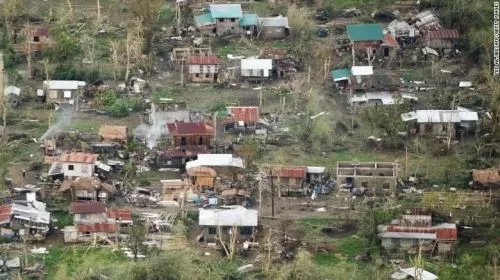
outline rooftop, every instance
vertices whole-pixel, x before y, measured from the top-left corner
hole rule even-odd
[[[73,81],[55,80],[52,80],[48,81],[43,81],[43,84],[46,89],[51,90],[75,90],[81,87],[83,87],[87,84],[83,81]]]
[[[241,59],[241,69],[244,70],[263,70],[261,69],[268,70],[272,70],[272,59],[265,59],[250,58],[246,59]]]
[[[223,209],[209,209],[199,208],[199,226],[249,226],[256,227],[258,224],[258,210],[250,210],[240,206],[236,207]]]
[[[215,65],[219,64],[219,58],[216,56],[212,55],[204,56],[200,55],[198,56],[188,56],[187,59],[187,64],[194,65]]]
[[[346,80],[350,79],[349,78],[352,74],[350,69],[346,68],[342,69],[337,69],[332,71],[331,74],[334,80],[335,81]]]
[[[419,110],[411,112],[402,114],[401,116],[403,121],[408,121],[415,120],[419,123],[458,123],[462,121],[477,121],[478,117],[477,112],[462,111],[456,110]]]
[[[72,152],[70,153],[66,153],[60,156],[58,160],[58,162],[64,162],[83,163],[87,163],[91,164],[95,163],[99,155],[97,154],[78,152]]]
[[[457,30],[455,29],[440,29],[438,30],[432,31],[428,31],[425,36],[426,40],[441,39],[457,39],[459,38],[459,34]]]
[[[128,137],[128,130],[127,126],[118,126],[104,125],[100,127],[98,134],[101,137],[105,139],[111,139],[126,140]]]
[[[374,41],[380,41],[384,38],[382,25],[378,24],[350,24],[346,26],[348,38],[353,42]]]
[[[226,18],[242,18],[243,16],[242,10],[240,4],[210,4],[209,7],[210,12],[211,16],[213,19]]]
[[[281,16],[266,18],[260,18],[259,21],[259,25],[263,27],[288,27],[288,18],[280,15]]]
[[[89,233],[113,233],[117,232],[118,229],[116,223],[97,223],[95,224],[89,224],[91,225],[83,224],[79,224],[77,228],[78,228],[78,232],[84,233],[88,232]]]
[[[108,217],[109,218],[113,219],[117,219],[121,220],[126,221],[132,220],[132,214],[130,210],[126,209],[108,209],[107,213]]]
[[[197,160],[186,162],[186,169],[190,169],[190,168],[199,166],[214,167],[233,167],[244,168],[244,164],[242,158],[235,157],[231,154],[199,154]]]
[[[215,20],[212,17],[210,13],[205,13],[203,14],[194,16],[195,24],[200,27],[203,26],[211,25],[215,24]]]
[[[101,213],[105,213],[106,211],[106,207],[104,203],[96,201],[87,201],[83,202],[72,202],[70,205],[70,213],[75,214],[82,214]]]
[[[277,167],[273,167],[272,172],[273,176],[276,176],[284,178],[305,178],[307,170],[307,167],[293,166],[281,166]]]
[[[240,26],[257,26],[259,21],[259,18],[257,14],[251,13],[244,13],[243,16],[239,22]]]
[[[191,123],[180,122],[177,122],[173,123],[168,123],[166,124],[168,131],[171,135],[177,136],[184,135],[184,136],[191,135],[212,135],[214,132],[214,128],[211,126],[203,122]]]
[[[228,112],[232,117],[234,121],[238,122],[242,121],[243,122],[258,122],[259,120],[259,107],[253,106],[251,107],[227,107],[228,111]]]

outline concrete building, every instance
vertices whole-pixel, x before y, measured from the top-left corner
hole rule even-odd
[[[258,15],[251,13],[242,13],[241,4],[210,4],[207,12],[194,16],[195,25],[200,30],[206,33],[216,34],[217,36],[221,36],[231,34],[246,34],[251,35],[256,32],[258,24]]]
[[[398,171],[399,167],[396,162],[337,162],[337,183],[339,186],[343,186],[350,189],[353,193],[369,191],[375,194],[390,194],[396,192],[397,186]]]
[[[49,170],[48,175],[52,176],[54,175],[63,174],[65,179],[75,179],[79,177],[90,177],[94,176],[94,170],[97,159],[99,155],[90,153],[76,152],[70,152],[62,155],[54,162]]]
[[[55,80],[43,81],[43,89],[46,96],[46,101],[50,102],[63,103],[75,104],[77,97],[82,94],[83,87],[87,84],[83,81],[76,81]]]
[[[259,18],[259,36],[265,39],[282,39],[290,35],[290,29],[288,23],[288,18],[281,15],[277,17],[265,18]]]
[[[233,234],[237,234],[237,240],[251,240],[254,238],[255,230],[258,225],[258,211],[256,210],[247,209],[241,206],[237,206],[235,207],[231,207],[216,209],[209,209],[199,208],[199,226],[203,228],[202,236],[205,242],[213,242],[219,240],[218,236],[221,235],[222,240],[229,240]],[[232,232],[235,227],[238,233]]]
[[[219,58],[216,56],[210,55],[212,56],[191,56],[187,57],[188,70],[189,74],[189,78],[192,82],[201,83],[211,83],[216,81],[218,77],[219,69]]]
[[[246,59],[241,59],[241,75],[242,77],[250,80],[254,79],[255,80],[269,79],[272,77],[273,63],[273,59],[263,59],[250,58]]]

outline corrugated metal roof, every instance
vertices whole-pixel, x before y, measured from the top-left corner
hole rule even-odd
[[[496,185],[500,184],[500,170],[497,168],[489,168],[491,169],[473,170],[472,172],[472,176],[473,182],[484,186],[492,185]]]
[[[258,224],[258,210],[247,209],[241,206],[236,207],[228,209],[209,209],[199,208],[199,225],[202,226],[251,226],[256,227]]]
[[[399,48],[399,45],[395,38],[390,34],[385,34],[383,39],[382,46],[385,46],[393,48]]]
[[[441,30],[429,31],[426,34],[426,40],[441,39],[458,39],[459,37],[459,32],[455,29],[439,29]]]
[[[272,59],[260,59],[250,58],[248,59],[241,59],[241,69],[244,70],[272,70]]]
[[[81,163],[85,163],[94,164],[97,159],[99,155],[97,154],[78,152],[72,152],[70,153],[66,153],[60,156],[58,160],[58,162],[68,162]]]
[[[49,212],[31,207],[14,203],[15,204],[12,204],[11,212],[12,210],[11,215],[13,215],[18,218],[25,219],[36,223],[40,223],[48,225],[50,222],[50,212]]]
[[[191,168],[200,166],[213,167],[219,167],[217,166],[223,167],[227,166],[228,167],[233,167],[244,168],[244,163],[241,158],[235,157],[231,154],[198,154],[198,159],[193,161],[186,162],[186,170]]]
[[[97,223],[89,225],[85,224],[79,224],[77,228],[78,228],[78,232],[83,233],[89,232],[90,233],[113,233],[117,232],[118,229],[116,224],[114,223]]]
[[[106,207],[104,203],[97,201],[86,201],[84,202],[72,202],[70,205],[70,213],[75,214],[100,213],[105,213],[106,211]]]
[[[289,26],[287,17],[279,16],[278,17],[264,18],[260,18],[259,21],[259,25],[263,27],[287,27]]]
[[[257,26],[259,21],[259,18],[257,14],[251,13],[245,13],[239,22],[240,26]]]
[[[0,208],[0,224],[4,224],[10,222],[10,218],[12,210],[12,205],[10,204],[6,204],[8,205],[1,205]]]
[[[55,80],[51,80],[49,81],[44,81],[43,84],[48,90],[75,90],[81,87],[83,87],[87,84],[83,81],[73,81]]]
[[[307,169],[307,173],[316,174],[320,174],[325,173],[326,167],[322,167],[308,166]]]
[[[349,78],[351,75],[352,74],[350,69],[346,68],[342,69],[337,69],[332,71],[331,74],[335,82],[336,81],[337,81],[349,79]]]
[[[427,233],[407,232],[384,232],[378,235],[381,238],[406,239],[412,239],[431,240],[436,240],[436,233]]]
[[[212,19],[227,18],[242,18],[243,16],[242,10],[240,4],[212,4],[209,7]]]
[[[215,24],[215,20],[212,17],[210,13],[205,13],[203,14],[194,16],[195,23],[197,27],[200,27],[204,26],[211,25]]]
[[[127,140],[128,136],[128,130],[127,126],[118,126],[104,125],[100,127],[98,134],[101,137],[105,139],[112,139]]]
[[[277,176],[283,178],[305,178],[307,170],[307,168],[306,167],[288,166],[282,166],[275,169],[273,169],[273,176]]]
[[[237,122],[242,121],[247,123],[250,122],[258,122],[259,120],[259,107],[253,106],[249,107],[227,107],[227,108],[230,112],[233,118],[233,120]]]
[[[352,75],[357,76],[364,76],[373,75],[373,66],[353,66],[352,65],[351,70]]]
[[[353,42],[372,41],[380,41],[384,38],[383,31],[383,27],[379,24],[350,24],[346,25],[347,33],[349,40]]]
[[[211,55],[205,56],[199,55],[201,56],[188,56],[187,59],[187,64],[196,65],[215,65],[219,64],[219,59],[217,56]]]
[[[107,213],[108,217],[108,218],[115,219],[119,219],[125,221],[133,220],[132,219],[132,214],[130,210],[126,209],[108,209]]]
[[[166,125],[168,130],[170,134],[175,136],[186,135],[212,135],[214,132],[214,128],[203,122],[194,123],[190,123],[178,122],[176,123],[167,123]]]

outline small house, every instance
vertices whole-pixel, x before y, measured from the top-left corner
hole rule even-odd
[[[375,194],[378,192],[382,194],[391,194],[396,192],[399,165],[395,162],[337,162],[337,173],[336,178],[338,185],[348,189],[355,194],[364,194],[368,192]]]
[[[249,35],[254,34],[257,28],[258,22],[258,18],[256,14],[248,13],[243,13],[240,4],[210,4],[208,10],[201,14],[194,17],[194,20],[197,28],[202,31],[220,36],[230,34],[241,34],[245,33]]]
[[[43,81],[43,89],[46,96],[46,101],[50,102],[61,103],[65,103],[74,104],[77,97],[82,94],[82,91],[86,84],[84,81],[73,81],[53,80],[48,81]]]
[[[108,241],[115,238],[118,232],[118,227],[117,223],[111,222],[102,222],[104,223],[83,224],[79,224],[75,226],[70,226],[66,227],[62,230],[64,234],[64,243],[88,242],[96,240],[101,241]]]
[[[74,220],[75,225],[82,224],[88,224],[103,223],[107,221],[107,210],[105,204],[101,202],[97,201],[82,201],[78,202],[72,202],[70,205],[70,214],[74,215],[73,222]]]
[[[167,130],[172,140],[172,144],[176,147],[183,146],[203,146],[201,145],[209,146],[214,136],[214,128],[206,123],[202,122],[192,123],[175,122],[175,123],[166,123]]]
[[[79,177],[93,177],[94,173],[95,164],[99,155],[90,153],[76,152],[72,152],[63,154],[54,162],[49,170],[49,175],[52,175],[60,173],[63,174],[66,179],[75,179]]]
[[[211,83],[217,80],[219,69],[219,57],[212,55],[207,56],[188,56],[187,59],[188,69],[189,73],[189,77],[192,82],[197,82],[201,83],[206,82]]]
[[[359,50],[366,51],[369,58],[375,55],[384,38],[383,29],[380,24],[350,24],[346,26],[347,34],[354,54],[355,50]]]
[[[349,68],[345,68],[343,69],[336,69],[331,71],[331,75],[333,79],[335,86],[341,90],[346,88],[350,83],[350,78],[352,74],[351,70]]]
[[[464,135],[475,129],[479,120],[477,112],[461,110],[417,110],[412,112],[401,114],[402,120],[410,125],[410,132],[413,134],[417,134],[423,136],[433,136],[439,138],[449,138],[453,139],[457,137],[457,135]]]
[[[459,37],[459,32],[455,29],[439,29],[441,30],[426,31],[424,37],[424,45],[429,48],[441,50],[448,49],[453,49],[455,42]]]
[[[357,93],[353,94],[350,97],[348,102],[350,106],[376,105],[392,105],[396,103],[396,101],[394,97],[388,92],[368,92],[364,93]]]
[[[250,58],[246,59],[241,59],[241,66],[240,64],[241,72],[241,76],[244,78],[251,80],[251,79],[256,80],[260,80],[269,79],[272,77],[273,63],[273,59],[265,59]]]
[[[187,188],[187,184],[188,185],[186,181],[182,179],[173,179],[169,180],[161,180],[162,186],[163,197],[162,201],[176,202],[180,202],[184,197],[184,192]]]
[[[288,74],[293,73],[297,71],[295,67],[295,61],[288,57],[288,53],[286,49],[270,48],[261,48],[258,59],[273,59],[273,67],[272,76],[275,76],[279,78],[285,78]]]
[[[418,36],[419,36],[419,30],[415,27],[409,24],[408,22],[400,20],[394,20],[386,28],[389,34],[390,34],[396,38],[414,38]]]
[[[289,196],[293,194],[307,194],[307,191],[305,187],[305,182],[307,170],[307,167],[291,166],[279,166],[271,168],[271,178],[274,184],[279,187],[279,196],[285,195]]]
[[[282,39],[290,35],[290,29],[288,23],[288,18],[281,16],[276,17],[266,18],[259,18],[259,35],[266,39]]]
[[[491,188],[491,187],[495,188],[500,187],[500,169],[496,168],[488,168],[490,169],[473,170],[472,173],[472,187],[475,188]]]
[[[185,170],[185,166],[188,161],[196,160],[199,154],[207,154],[212,151],[205,146],[184,146],[180,147],[172,147],[165,150],[155,151],[153,155],[150,159],[150,165],[159,168],[172,168],[176,169]]]
[[[118,126],[104,125],[100,127],[98,134],[101,143],[119,143],[123,145],[127,144],[128,140],[128,130],[127,126]]]
[[[132,213],[131,210],[127,209],[108,209],[107,213],[108,221],[108,222],[112,223],[113,221],[117,223],[120,227],[129,226],[133,225]]]
[[[229,117],[223,122],[225,131],[230,131],[238,133],[254,132],[261,127],[259,124],[260,117],[259,112],[259,107],[253,106],[245,107],[239,106],[241,107],[227,107]]]
[[[116,190],[114,186],[106,183],[101,182],[98,178],[94,177],[80,177],[74,180],[64,180],[59,189],[59,192],[69,192],[73,201],[81,201],[86,200],[106,202],[109,198],[115,194]]]
[[[254,239],[255,231],[258,225],[258,211],[256,210],[247,209],[241,206],[236,207],[213,209],[209,209],[199,208],[199,225],[203,231],[201,236],[205,242],[215,242],[221,240],[227,241],[236,233],[236,239],[240,241],[252,240]]]
[[[217,172],[213,168],[202,166],[197,166],[195,167],[191,167],[187,169],[187,173],[191,184],[196,187],[197,190],[202,190],[207,188],[209,189],[213,189],[215,185],[215,180],[217,176]]]

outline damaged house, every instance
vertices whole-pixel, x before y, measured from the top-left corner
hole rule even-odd
[[[259,36],[265,39],[282,39],[290,35],[290,29],[288,23],[288,18],[280,15],[280,16],[268,18],[258,18],[259,24]]]
[[[473,170],[472,173],[472,180],[471,184],[473,188],[496,188],[500,187],[500,169],[498,168],[488,168],[490,169]]]
[[[409,124],[411,134],[417,134],[421,136],[433,136],[439,138],[449,138],[453,139],[458,136],[467,135],[469,132],[474,131],[477,126],[479,120],[477,112],[474,112],[463,109],[459,110],[418,110],[401,115],[403,121]]]
[[[453,49],[456,41],[459,37],[459,32],[455,29],[440,29],[438,30],[430,30],[425,32],[423,40],[424,40],[423,46],[438,50]]]
[[[243,13],[240,4],[210,4],[208,9],[203,12],[202,14],[194,16],[195,25],[200,30],[206,33],[221,36],[233,34],[243,34],[252,35],[257,32],[258,22],[258,15],[251,13]]]
[[[224,131],[234,133],[244,133],[242,134],[251,133],[263,134],[267,131],[265,125],[260,122],[259,107],[255,106],[251,106],[245,107],[240,106],[238,107],[227,107],[229,117],[222,119],[221,122],[224,126]]]
[[[82,91],[86,84],[84,81],[75,81],[53,80],[48,81],[43,81],[43,90],[45,95],[45,99],[47,102],[75,104],[76,98],[82,95]]]
[[[431,11],[427,10],[419,13],[414,16],[412,21],[413,25],[419,29],[420,31],[434,29],[434,30],[442,28],[441,27],[441,26],[439,18]]]
[[[443,223],[435,225],[432,224],[432,216],[427,213],[414,210],[410,215],[402,215],[400,219],[394,220],[388,225],[379,225],[379,237],[382,241],[382,247],[388,251],[402,251],[410,253],[417,253],[421,250],[427,252],[443,254],[447,254],[453,252],[454,247],[458,241],[458,234],[456,224],[452,223]]]
[[[280,78],[284,78],[291,74],[295,73],[297,71],[295,67],[295,61],[291,58],[289,58],[287,50],[274,48],[264,48],[260,50],[259,59],[273,59],[273,65],[272,76]]]
[[[337,174],[336,179],[339,186],[350,189],[353,194],[364,194],[367,192],[374,194],[391,194],[396,192],[399,165],[395,162],[337,162]]]
[[[172,123],[167,123],[166,126],[173,146],[177,147],[184,146],[209,146],[212,144],[212,140],[214,136],[214,128],[208,124],[204,122],[191,123],[177,122]]]
[[[255,231],[258,225],[258,211],[247,209],[241,206],[234,207],[231,207],[215,209],[209,209],[199,208],[199,225],[203,231],[198,240],[203,239],[204,242],[215,242],[221,240],[229,240],[233,234],[237,234],[236,239],[240,241],[252,240],[254,239]],[[232,232],[235,230],[236,228],[236,232]]]
[[[380,47],[384,39],[383,29],[380,24],[350,24],[346,26],[347,34],[350,42],[353,58],[354,61],[356,51],[365,51],[368,57],[368,61],[371,61],[372,59],[377,53],[378,48]]]
[[[51,166],[48,173],[49,176],[53,176],[63,174],[65,179],[75,179],[79,177],[94,177],[94,171],[97,159],[99,155],[90,153],[76,152],[70,152],[61,155]]]
[[[87,201],[83,202],[72,202],[70,206],[70,212],[75,217],[73,218],[75,226],[70,226],[63,229],[65,242],[86,242],[96,240],[108,240],[117,236],[118,226],[116,222],[116,218],[109,220],[106,207],[102,202],[94,201]]]
[[[0,206],[0,227],[2,227],[2,235],[8,237],[18,237],[28,241],[35,240],[40,241],[46,238],[46,235],[49,230],[50,218],[51,213],[45,210],[45,204],[41,207],[35,207],[39,204],[30,205],[29,203],[21,203],[20,202]]]
[[[149,159],[150,166],[153,166],[157,168],[169,168],[185,170],[186,162],[198,159],[198,154],[208,154],[212,152],[212,150],[205,146],[182,146],[180,147],[172,147],[162,150],[155,150]]]
[[[69,193],[71,200],[76,201],[90,200],[93,201],[101,201],[105,203],[107,200],[115,194],[116,190],[114,186],[100,181],[100,179],[96,177],[80,177],[74,180],[64,180],[59,189],[59,192],[64,193]]]
[[[396,38],[414,38],[419,36],[419,31],[416,27],[409,24],[408,22],[400,20],[393,20],[386,28],[387,32]]]
[[[198,159],[186,163],[186,169],[188,170],[191,168],[201,166],[214,168],[216,170],[218,175],[231,176],[235,174],[235,171],[240,170],[246,168],[242,158],[235,157],[231,154],[199,154]]]
[[[317,187],[316,184],[322,180],[325,172],[325,167],[316,167],[294,166],[270,166],[270,176],[274,183],[278,188],[278,196],[304,195],[308,195],[308,193],[312,191],[311,187]],[[317,189],[319,193],[323,193],[325,191]]]
[[[187,168],[187,173],[190,183],[194,186],[197,191],[201,191],[205,189],[214,189],[215,185],[215,180],[217,176],[217,172],[213,168],[202,166],[198,166],[194,167]]]
[[[187,61],[189,76],[190,81],[198,83],[212,83],[217,81],[219,70],[219,57],[212,55],[203,56],[188,56]]]
[[[163,197],[161,201],[171,202],[175,202],[178,204],[183,198],[184,200],[184,193],[187,189],[188,188],[188,184],[186,180],[182,179],[172,179],[170,180],[161,180]]]
[[[104,125],[100,127],[98,134],[101,143],[118,143],[121,145],[126,145],[128,141],[128,127],[126,126],[118,126]]]

